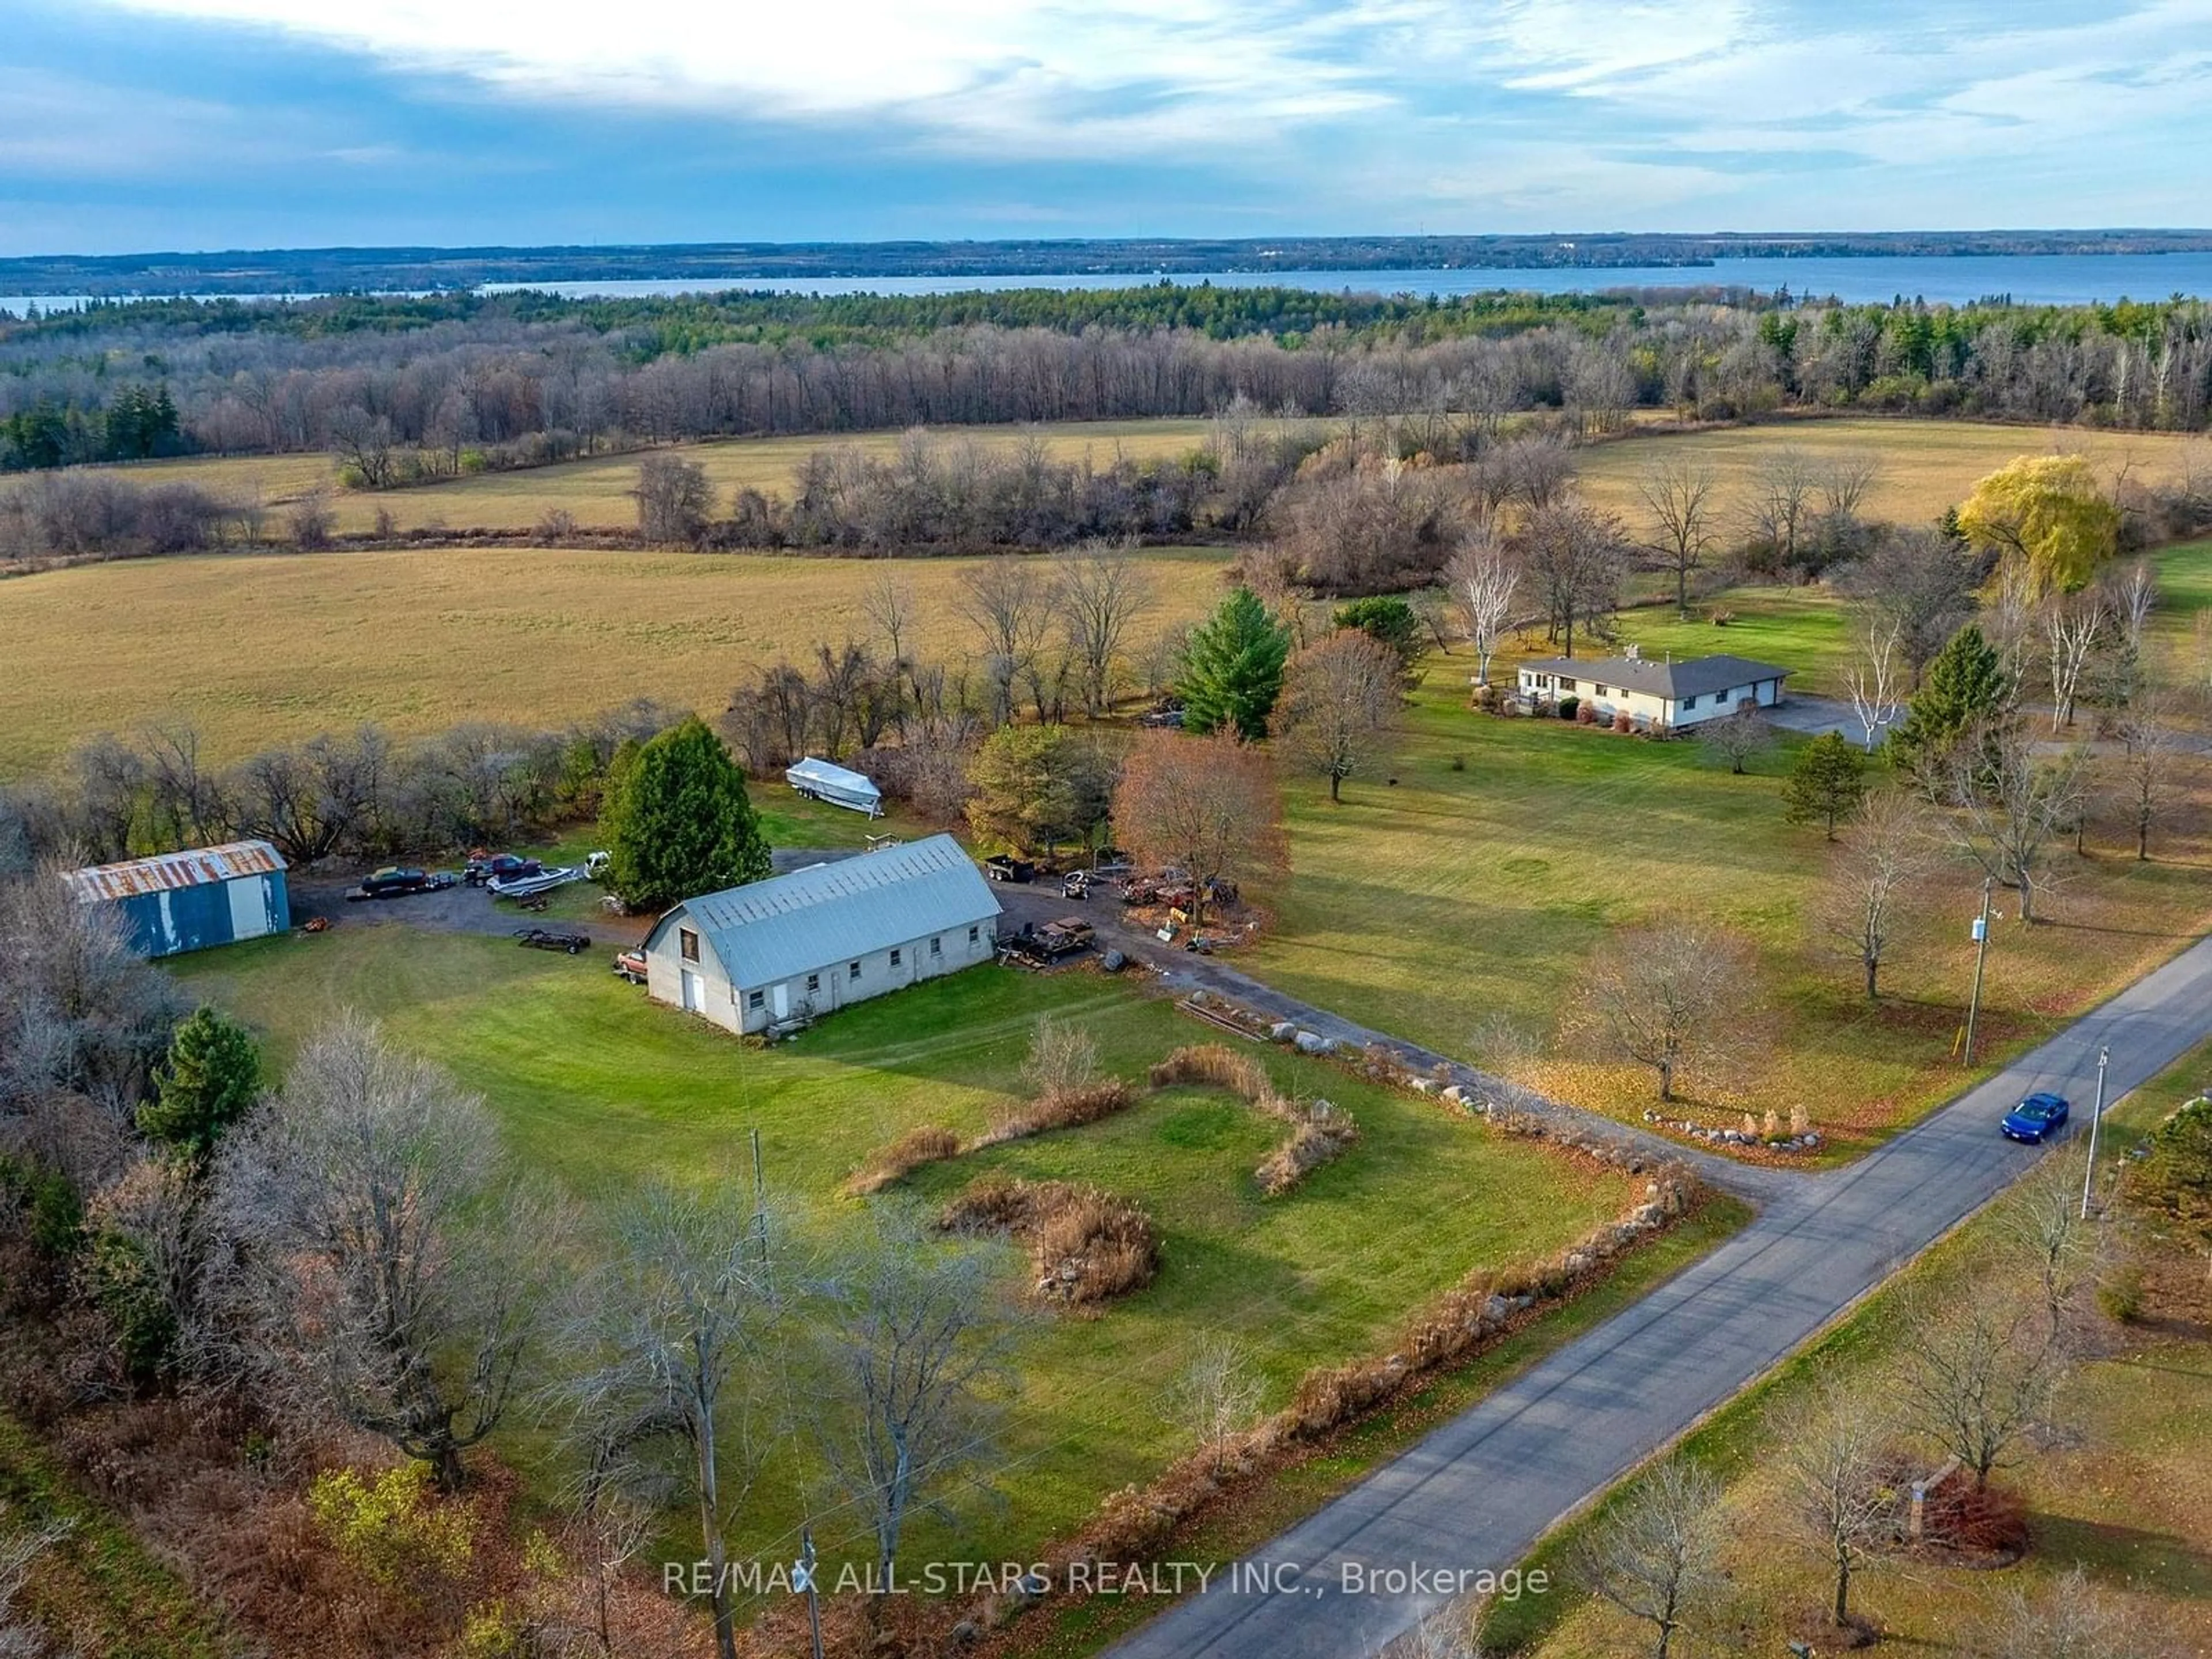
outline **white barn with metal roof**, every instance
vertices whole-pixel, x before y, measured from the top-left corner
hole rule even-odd
[[[1000,905],[975,864],[950,835],[939,835],[684,901],[657,921],[645,944],[649,995],[738,1032],[759,1031],[784,1022],[817,1017],[846,1005],[993,959]]]

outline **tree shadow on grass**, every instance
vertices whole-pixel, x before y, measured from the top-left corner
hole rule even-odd
[[[2034,1555],[2051,1563],[2081,1563],[2094,1577],[2117,1574],[2131,1587],[2166,1597],[2198,1601],[2212,1600],[2212,1554],[2192,1540],[2150,1529],[2031,1511],[2028,1520]]]

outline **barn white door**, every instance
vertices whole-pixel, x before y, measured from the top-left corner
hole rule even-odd
[[[690,969],[681,969],[681,1006],[685,1012],[696,1013],[700,1011],[702,999],[700,976]]]
[[[778,1022],[789,1017],[789,989],[787,982],[781,982],[774,987],[771,995],[771,1000],[774,1017]]]

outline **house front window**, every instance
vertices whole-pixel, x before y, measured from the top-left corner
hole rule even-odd
[[[690,929],[679,929],[679,951],[683,960],[695,963],[700,961],[699,939],[696,932]]]

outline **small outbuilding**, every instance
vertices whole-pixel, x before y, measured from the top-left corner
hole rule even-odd
[[[1600,720],[1609,722],[1624,709],[1638,729],[1682,729],[1746,708],[1770,708],[1784,701],[1784,683],[1792,671],[1725,653],[1678,660],[1645,659],[1632,645],[1623,657],[1596,659],[1553,659],[1523,663],[1518,670],[1518,695],[1530,709],[1555,707],[1570,696],[1593,708]]]
[[[1000,907],[976,866],[951,836],[939,834],[684,901],[658,920],[644,945],[648,994],[738,1032],[752,1032],[813,1018],[910,984],[993,960]]]
[[[252,840],[78,869],[63,878],[80,902],[110,908],[121,919],[133,949],[149,957],[164,957],[284,932],[290,925],[285,860],[267,841]]]
[[[786,769],[787,781],[800,795],[864,812],[872,818],[882,816],[881,793],[877,785],[863,775],[810,756]]]

